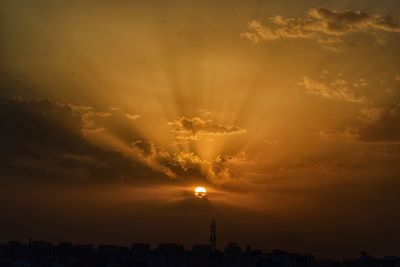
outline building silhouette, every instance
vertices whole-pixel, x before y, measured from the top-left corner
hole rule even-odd
[[[153,249],[146,243],[133,243],[130,247],[110,245],[73,244],[68,242],[61,242],[57,244],[41,241],[31,241],[25,243],[18,241],[10,241],[0,245],[0,267],[119,267],[376,267],[400,267],[400,257],[394,257],[374,258],[363,251],[359,259],[338,261],[322,260],[315,260],[313,256],[287,252],[283,250],[274,250],[270,252],[264,252],[260,250],[254,250],[248,245],[243,251],[238,243],[229,243],[222,252],[216,248],[216,227],[215,220],[213,217],[210,227],[210,237],[209,244],[194,244],[191,250],[186,250],[182,245],[171,243],[162,243]]]

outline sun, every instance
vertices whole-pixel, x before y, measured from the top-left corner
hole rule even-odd
[[[206,196],[207,192],[206,188],[204,187],[199,186],[195,188],[194,191],[195,196],[199,198],[204,198]]]

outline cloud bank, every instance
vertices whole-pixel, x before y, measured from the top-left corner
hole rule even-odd
[[[305,17],[289,18],[279,15],[269,18],[269,23],[265,25],[259,21],[255,20],[249,22],[247,26],[248,31],[241,34],[241,37],[255,43],[285,39],[311,39],[321,44],[327,48],[334,48],[332,45],[343,42],[343,37],[355,33],[373,34],[384,33],[400,33],[400,25],[397,19],[389,15],[381,15],[366,13],[368,12],[346,10],[342,12],[319,7],[310,9]]]
[[[204,119],[199,117],[195,117],[191,118],[181,117],[180,119],[167,123],[172,127],[172,132],[176,134],[176,139],[187,140],[198,140],[204,137],[226,136],[231,135],[237,135],[246,133],[246,130],[238,126],[232,125],[224,125],[216,123],[209,119]]]
[[[363,80],[361,84],[357,83],[350,84],[349,82],[343,79],[336,79],[329,83],[320,82],[312,79],[306,76],[304,76],[299,82],[298,84],[305,89],[306,93],[311,94],[318,95],[322,97],[331,99],[342,100],[349,102],[360,103],[364,103],[368,100],[365,96],[361,96],[357,95],[354,89],[366,84]]]
[[[1,119],[4,125],[1,131],[0,144],[2,148],[0,152],[2,175],[19,179],[40,180],[52,181],[56,183],[88,183],[102,181],[106,183],[113,183],[117,182],[154,184],[167,182],[170,178],[184,181],[201,180],[206,183],[213,183],[224,184],[237,175],[234,166],[248,164],[244,156],[224,155],[218,155],[213,159],[203,159],[192,152],[176,152],[145,138],[135,131],[134,124],[141,116],[127,116],[121,109],[111,108],[104,110],[98,110],[92,107],[58,103],[48,100],[30,100],[19,98],[0,98]],[[196,140],[203,137],[232,135],[245,133],[240,127],[220,125],[209,120],[204,120],[196,117],[191,119],[183,118],[169,124],[174,126],[173,132],[177,134],[177,138]]]

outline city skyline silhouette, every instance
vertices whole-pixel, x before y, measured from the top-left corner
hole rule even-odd
[[[55,1],[45,0],[0,0],[0,266],[60,267],[65,266],[123,266],[314,267],[399,267],[400,244],[400,0],[148,0],[144,1],[106,0]]]

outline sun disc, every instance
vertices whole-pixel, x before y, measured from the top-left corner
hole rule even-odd
[[[198,188],[197,186],[194,190],[194,193],[196,197],[201,198],[205,197],[207,193],[207,191],[205,187],[198,186]]]

